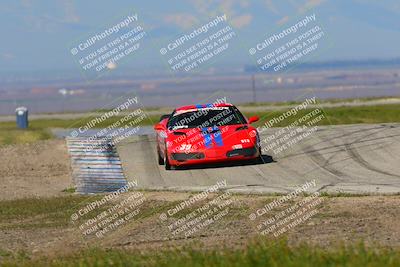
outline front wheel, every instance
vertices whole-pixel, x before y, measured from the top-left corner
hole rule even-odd
[[[160,165],[164,165],[164,160],[160,154],[160,152],[158,148],[157,149],[158,163]]]
[[[165,170],[171,170],[172,168],[172,167],[169,162],[167,154],[167,152],[165,152],[164,156],[164,160]]]
[[[258,153],[259,153],[258,157],[254,159],[254,163],[259,164],[265,163],[264,162],[262,155],[262,150],[260,146],[258,149]]]

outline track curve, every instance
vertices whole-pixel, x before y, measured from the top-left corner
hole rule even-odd
[[[372,125],[352,125],[319,127],[317,131],[292,147],[278,154],[271,150],[265,150],[265,164],[217,165],[168,171],[157,164],[154,136],[138,136],[129,138],[118,144],[117,149],[120,156],[125,175],[128,180],[136,179],[142,189],[162,190],[195,191],[202,190],[222,180],[226,180],[229,190],[236,192],[249,193],[285,193],[308,181],[315,179],[317,186],[310,191],[316,191],[356,193],[400,193],[400,124],[376,124]],[[265,138],[280,128],[272,128],[260,137]]]

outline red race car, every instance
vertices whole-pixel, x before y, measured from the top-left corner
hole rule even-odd
[[[259,135],[256,128],[250,125],[260,119],[256,116],[246,119],[238,109],[232,104],[223,103],[221,104],[216,104],[196,105],[186,106],[175,109],[171,115],[163,115],[159,123],[154,126],[156,132],[157,144],[158,161],[160,165],[165,165],[165,169],[168,170],[177,166],[243,160],[261,160],[261,152]]]

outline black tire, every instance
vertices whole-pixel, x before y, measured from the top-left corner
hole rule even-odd
[[[172,167],[169,162],[168,157],[166,151],[164,155],[165,159],[164,157],[165,170],[171,170],[172,168]]]
[[[157,148],[158,163],[160,165],[164,165],[164,159],[161,157],[159,149]]]
[[[261,147],[258,148],[259,154],[259,156],[258,157],[254,159],[254,163],[259,164],[265,163],[264,162],[262,155],[262,151]]]

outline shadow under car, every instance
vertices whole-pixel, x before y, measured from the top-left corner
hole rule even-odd
[[[255,165],[260,165],[275,162],[272,157],[272,156],[267,155],[263,155],[262,154],[261,159],[242,160],[244,161],[230,161],[214,163],[197,164],[191,165],[187,165],[175,166],[174,170],[182,170],[201,169],[217,168],[232,167],[244,166]]]

